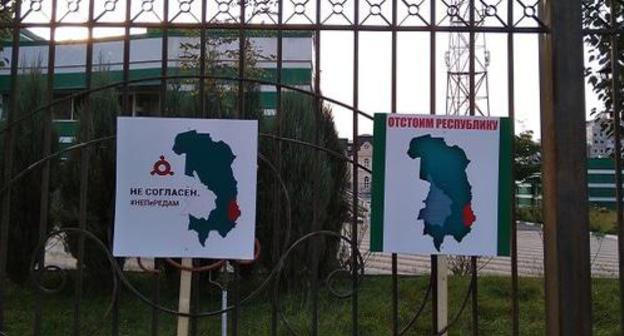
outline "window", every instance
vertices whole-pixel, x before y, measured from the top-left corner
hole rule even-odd
[[[53,97],[54,101],[58,101],[58,102],[54,104],[52,108],[53,112],[53,118],[56,120],[74,120],[74,99],[70,99],[68,94],[58,94]],[[58,100],[64,99],[61,101]]]
[[[369,159],[367,158],[365,159],[364,160],[364,165],[367,169],[369,166]]]
[[[369,176],[365,176],[364,179],[364,189],[369,189],[370,187],[370,180]]]
[[[156,115],[159,109],[159,95],[156,93],[135,93],[135,104],[134,111],[136,115],[141,116],[145,116]]]

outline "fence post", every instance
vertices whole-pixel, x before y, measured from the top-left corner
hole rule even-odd
[[[439,333],[439,332],[447,328],[448,320],[448,261],[446,255],[438,255],[436,259],[437,269],[435,281],[436,281],[436,290],[433,295],[435,295],[437,304],[436,306],[437,326],[437,330],[434,331]],[[449,335],[445,331],[442,335],[443,336]]]
[[[546,301],[546,335],[591,335],[591,284],[587,200],[587,181],[586,158],[583,45],[582,38],[581,14],[582,7],[581,0],[544,0],[540,6],[540,18],[549,29],[549,33],[540,35],[541,128],[543,152],[544,230],[545,291]]]

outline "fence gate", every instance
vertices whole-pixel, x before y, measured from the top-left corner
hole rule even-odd
[[[544,246],[547,335],[588,334],[592,333],[586,177],[583,38],[604,41],[610,50],[601,73],[610,85],[609,120],[620,125],[622,56],[619,46],[624,22],[621,1],[505,0],[183,0],[13,0],[1,4],[0,26],[4,40],[1,84],[3,92],[2,139],[3,170],[0,233],[0,335],[14,336],[16,300],[8,300],[12,288],[7,279],[17,260],[32,256],[29,276],[35,289],[23,316],[33,321],[24,333],[45,334],[50,301],[67,310],[60,333],[87,334],[95,332],[120,334],[121,321],[137,317],[123,316],[119,307],[129,300],[142,302],[135,309],[152,308],[151,325],[141,326],[157,336],[176,315],[190,316],[193,336],[204,333],[198,325],[204,320],[216,321],[227,311],[230,334],[246,334],[252,318],[246,304],[265,295],[271,303],[263,316],[266,334],[326,334],[323,321],[339,317],[323,315],[321,291],[329,291],[330,298],[350,301],[350,328],[340,333],[368,334],[361,293],[367,266],[363,245],[366,217],[360,175],[371,171],[358,154],[358,146],[372,125],[372,112],[362,108],[361,87],[369,69],[362,63],[365,40],[377,32],[388,42],[387,58],[375,60],[375,66],[388,68],[389,113],[400,110],[400,86],[424,87],[430,114],[444,114],[441,102],[444,68],[440,55],[453,35],[466,43],[464,73],[454,73],[463,91],[447,98],[458,114],[477,115],[486,111],[481,104],[482,77],[479,50],[483,36],[496,38],[504,66],[497,68],[502,81],[489,83],[504,88],[507,115],[515,119],[517,89],[515,69],[525,60],[514,57],[518,38],[535,35],[539,40],[539,66],[545,219]],[[106,117],[99,113],[109,94],[119,98],[117,115],[190,116],[181,109],[184,92],[192,92],[192,116],[200,117],[270,118],[274,124],[259,136],[269,152],[260,153],[259,166],[270,178],[260,180],[259,191],[274,211],[260,223],[287,223],[284,233],[276,230],[259,240],[262,246],[273,243],[260,254],[272,264],[251,281],[247,265],[234,261],[205,261],[185,266],[174,260],[154,260],[154,268],[139,259],[135,266],[145,271],[139,274],[123,271],[124,263],[110,255],[110,225],[95,232],[92,224],[98,204],[107,200],[97,192],[101,179],[114,178],[114,171],[101,166],[115,138],[115,129],[101,130]],[[447,326],[436,325],[436,256],[418,278],[427,283],[417,299],[408,301],[400,292],[399,276],[399,255],[392,255],[387,311],[376,312],[390,318],[387,334],[443,334],[469,315],[472,334],[479,335],[478,259],[470,259],[470,278],[459,310],[454,312]],[[329,160],[348,163],[351,186],[335,198],[321,182],[325,167],[314,163],[305,174],[310,181],[310,209],[292,209],[291,198],[299,183],[290,183],[284,168],[297,152],[312,152],[314,162]],[[200,290],[194,290],[191,314],[181,313],[168,305],[166,270],[192,270],[194,288],[216,288],[214,276],[228,283],[230,306],[202,309]],[[346,34],[331,59],[344,58],[349,66],[338,77],[351,84],[350,101],[322,94],[329,73],[320,71],[328,60],[323,37],[340,32]],[[100,267],[109,271],[111,292],[98,320],[84,318],[93,299],[84,280],[99,254]],[[307,319],[298,326],[284,314],[281,282],[295,277],[305,278]],[[509,334],[520,335],[516,220],[512,220],[509,306],[499,309],[509,314]],[[350,129],[353,145],[349,156],[327,143],[326,106],[332,106],[336,115],[350,114],[350,122],[337,124],[338,130]],[[292,94],[312,105],[312,131],[308,135],[303,125],[299,133],[283,129]],[[416,62],[425,62],[426,73],[403,81],[398,46],[416,36],[421,40]],[[347,197],[348,223],[342,230],[326,229],[323,199],[337,200]],[[42,252],[65,237],[78,261],[75,266],[52,265]],[[618,232],[623,235],[620,127],[615,127]],[[320,268],[321,250],[330,245],[343,250],[343,264],[335,271]],[[302,231],[292,231],[299,224],[290,217],[303,210],[311,224]],[[295,256],[311,264],[304,275],[291,272]],[[73,304],[65,306],[53,297],[66,291],[73,284]],[[624,287],[624,246],[619,242],[620,282]],[[400,318],[401,303],[411,310],[409,318]],[[45,80],[39,91],[33,91],[36,75]],[[20,250],[11,245],[20,239],[31,242]],[[70,182],[58,172],[72,166]],[[80,42],[57,42],[66,37],[85,38]]]

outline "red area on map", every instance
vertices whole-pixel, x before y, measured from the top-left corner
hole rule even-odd
[[[236,201],[236,199],[233,199],[229,202],[228,207],[228,219],[233,222],[237,220],[240,216],[241,212],[238,205]]]
[[[473,224],[476,219],[476,216],[475,216],[470,203],[468,203],[464,206],[463,213],[463,222],[465,227],[469,227]]]

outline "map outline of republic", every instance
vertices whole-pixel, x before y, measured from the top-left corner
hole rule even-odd
[[[426,205],[420,209],[417,219],[424,221],[423,235],[428,235],[432,237],[434,246],[439,253],[446,236],[451,235],[459,244],[472,231],[472,227],[477,218],[472,209],[472,188],[465,170],[470,162],[464,150],[457,145],[449,146],[442,137],[433,137],[429,134],[411,138],[407,154],[411,159],[420,159],[420,165],[419,178],[430,185],[426,198],[422,202]],[[453,171],[445,171],[449,169],[456,169]]]

